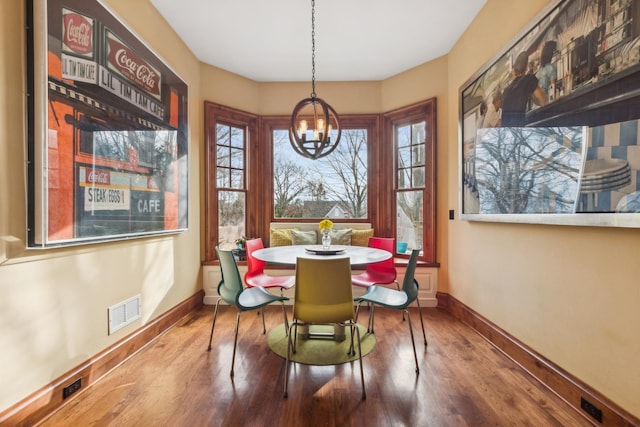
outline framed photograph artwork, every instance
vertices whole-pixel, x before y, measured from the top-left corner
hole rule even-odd
[[[188,227],[187,197],[188,193],[188,87],[181,78],[99,0],[29,0],[27,5],[28,51],[28,242],[30,248],[41,248],[128,238],[181,231]]]
[[[640,135],[638,127],[640,116],[640,2],[631,0],[564,0],[552,2],[502,51],[493,58],[460,88],[460,186],[461,218],[467,220],[634,227],[640,227]]]

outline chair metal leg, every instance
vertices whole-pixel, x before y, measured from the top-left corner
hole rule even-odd
[[[288,336],[289,329],[288,316],[287,318],[286,308],[284,302],[285,301],[282,301],[282,305],[283,313],[285,328],[285,336]]]
[[[232,363],[231,367],[230,376],[233,377],[234,375],[234,367],[236,351],[237,342],[238,334],[239,322],[241,311],[239,310],[237,314],[236,325],[235,332],[234,345],[232,359]]]
[[[352,321],[352,339],[353,341],[353,329],[355,326],[355,332],[357,335],[358,349],[359,347],[358,353],[359,351],[359,360],[361,377],[362,391],[362,400],[366,400],[366,394],[364,381],[364,377],[362,359],[361,342],[361,338],[359,329],[356,324],[354,325]],[[352,341],[352,346],[353,346],[353,342]]]
[[[401,290],[400,285],[400,283],[396,280],[393,282],[396,283],[397,289],[399,291]],[[402,320],[405,321],[404,311],[403,313],[402,311]]]
[[[293,328],[294,337],[293,338],[293,343],[291,347],[292,352],[295,354],[296,352],[297,341],[298,331],[298,324],[296,320],[294,318],[293,321],[292,326],[295,326],[295,328]],[[291,329],[289,331],[291,334]]]
[[[215,307],[214,314],[213,318],[211,331],[210,335],[210,339],[207,351],[210,351],[212,347],[211,346],[214,329],[217,315],[218,309],[219,304],[221,300],[221,298],[218,298]]]
[[[264,307],[260,308],[262,309],[258,309],[261,311],[262,315],[263,330],[263,334],[266,334],[266,326],[264,312]]]
[[[406,311],[408,320],[409,320],[408,324],[409,326],[411,338],[416,366],[416,374],[419,374],[419,369],[417,355],[412,325],[410,314],[410,313],[407,308],[402,311]]]
[[[369,315],[369,323],[368,330],[371,334],[375,334],[374,330],[375,312],[375,308],[374,310],[375,305],[371,303],[369,303],[370,314]]]
[[[358,321],[360,306],[362,302],[363,301],[361,301],[357,303],[355,311],[355,318],[354,322],[357,330]],[[349,349],[348,354],[350,354],[350,355],[355,353],[353,337],[353,331],[352,331],[350,348]]]
[[[417,306],[418,304],[419,314],[422,328],[424,343],[425,347],[426,346],[428,345],[426,337],[423,319],[422,315],[421,308],[419,301],[419,298],[416,298]]]
[[[291,354],[292,349],[294,345],[292,341],[292,336],[297,336],[297,324],[294,319],[288,331],[288,345],[286,361],[285,368],[285,375],[284,390],[283,397],[286,398],[288,397],[288,384],[289,370]]]
[[[349,326],[350,328],[350,336],[351,334],[350,345],[347,354],[348,356],[352,356],[355,355],[354,340],[354,336],[355,332],[354,329],[358,329],[357,324],[353,322],[351,322]]]

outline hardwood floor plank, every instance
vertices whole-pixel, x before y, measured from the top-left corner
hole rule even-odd
[[[507,426],[589,426],[593,424],[533,378],[474,331],[438,308],[423,309],[429,346],[423,346],[417,309],[412,314],[420,372],[416,377],[408,325],[396,311],[376,309],[376,348],[363,358],[367,399],[360,400],[359,361],[333,366],[290,365],[289,398],[283,398],[285,361],[268,348],[266,336],[262,334],[261,318],[253,313],[245,313],[241,316],[234,377],[229,377],[236,313],[231,307],[220,307],[211,352],[206,351],[213,312],[210,306],[195,311],[95,384],[79,392],[78,396],[42,422],[39,426],[166,426]],[[268,331],[283,321],[281,307],[273,306],[265,310]],[[365,324],[369,312],[365,308],[360,315],[360,323]]]

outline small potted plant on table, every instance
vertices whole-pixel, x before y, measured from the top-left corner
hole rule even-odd
[[[246,260],[246,248],[245,243],[247,239],[246,235],[241,237],[235,240],[236,248],[237,249],[232,249],[232,252],[238,261],[242,261]]]

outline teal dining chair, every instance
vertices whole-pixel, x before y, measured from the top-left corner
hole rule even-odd
[[[254,256],[254,252],[264,248],[263,242],[261,238],[256,238],[245,241],[247,260],[247,271],[244,277],[245,283],[248,287],[279,288],[281,297],[284,291],[290,289],[294,286],[295,280],[295,276],[275,276],[267,275],[264,270],[268,264],[264,261],[260,260]],[[288,334],[288,322],[285,305],[283,301],[282,307],[285,324],[285,330]],[[264,312],[261,310],[263,317],[264,319]]]
[[[401,290],[397,290],[377,285],[370,286],[365,294],[353,300],[357,303],[356,314],[356,323],[360,305],[363,302],[392,309],[400,310],[405,313],[407,318],[411,337],[417,374],[419,373],[419,368],[411,319],[408,307],[413,301],[417,302],[424,340],[424,345],[427,346],[427,342],[421,310],[418,298],[418,284],[415,278],[415,271],[420,250],[418,249],[413,249],[407,265]],[[373,322],[373,316],[369,315],[369,323]],[[373,329],[372,325],[369,325],[369,330]]]
[[[208,348],[210,352],[219,305],[221,301],[236,307],[238,310],[236,320],[234,343],[230,376],[234,377],[234,366],[238,334],[240,316],[242,312],[259,309],[269,304],[276,302],[283,302],[289,299],[289,298],[272,294],[262,287],[258,287],[244,288],[242,280],[235,259],[231,251],[223,250],[216,247],[216,251],[219,261],[221,270],[222,278],[218,285],[217,290],[219,296],[216,302]],[[262,319],[263,327],[263,334],[266,334],[266,325],[263,315]]]

